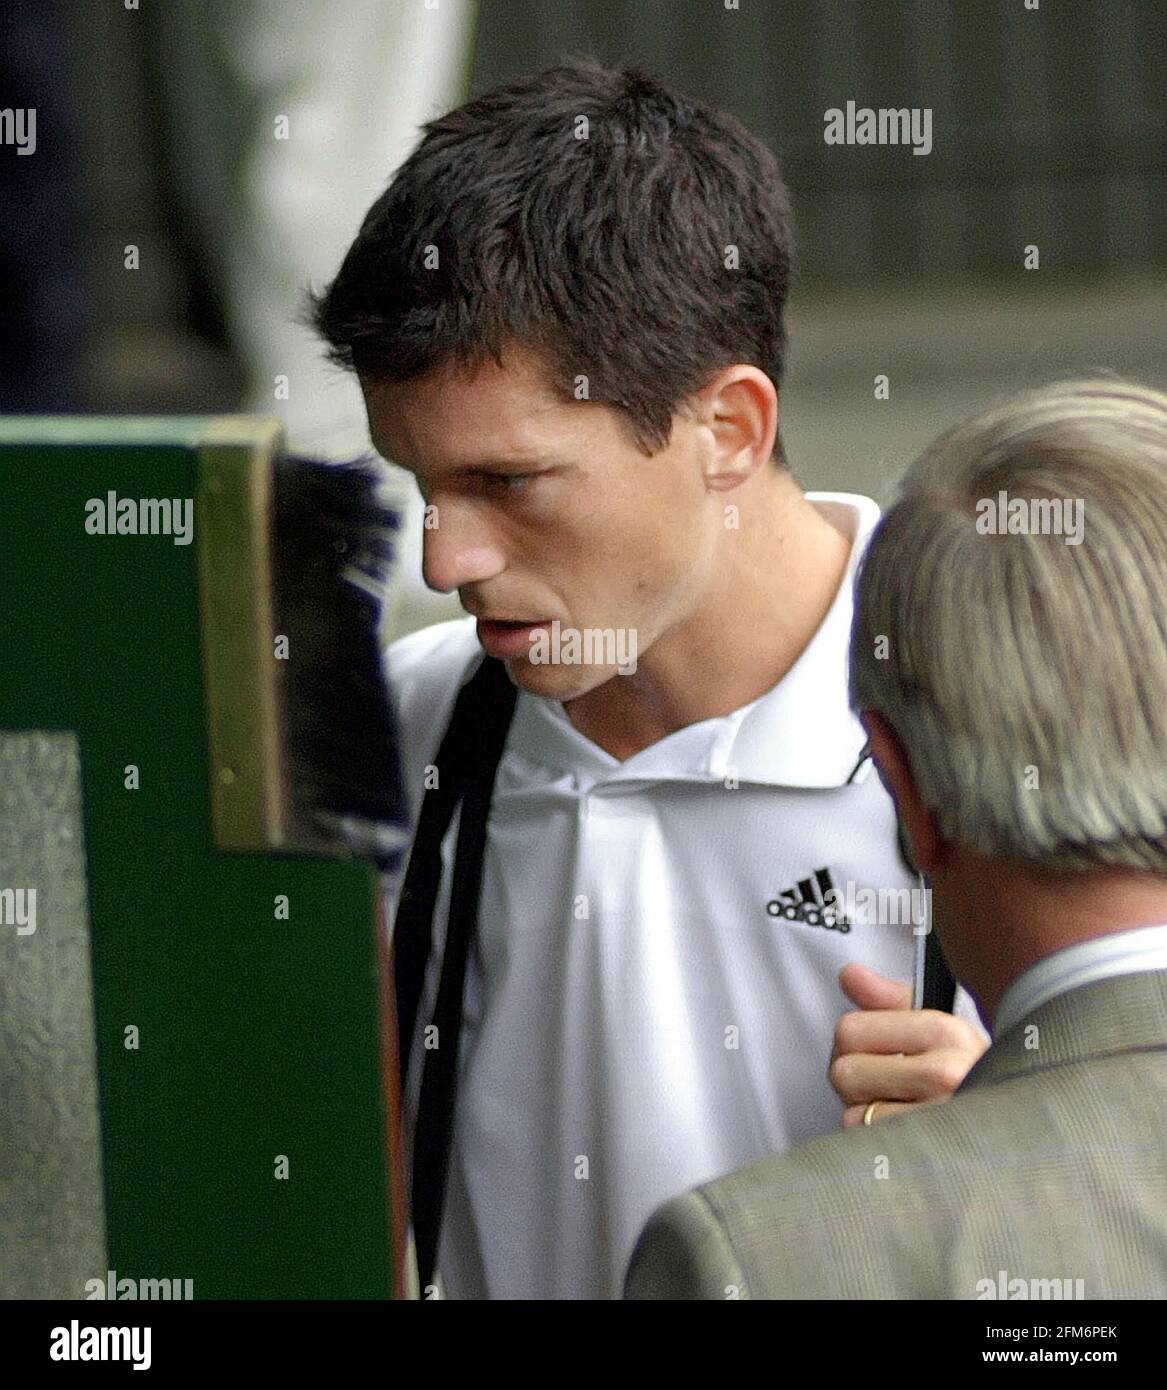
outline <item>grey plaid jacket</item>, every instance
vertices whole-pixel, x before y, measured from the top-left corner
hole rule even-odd
[[[879,1123],[817,1138],[671,1200],[656,1211],[632,1253],[625,1298],[975,1299],[1032,1297],[1167,1299],[1167,970],[1094,981],[1048,1001],[990,1046],[951,1099]]]

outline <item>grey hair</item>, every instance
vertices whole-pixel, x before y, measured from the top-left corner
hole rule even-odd
[[[851,707],[879,711],[897,732],[908,754],[916,787],[947,838],[988,856],[1021,859],[1058,872],[1108,865],[1167,873],[1167,395],[1129,383],[1084,379],[1027,391],[943,434],[904,474],[897,498],[876,528],[857,575],[849,677]],[[1024,513],[1057,519],[1060,501],[1082,519],[1080,535],[1023,533]],[[991,532],[1001,494],[1021,501],[1016,533]]]

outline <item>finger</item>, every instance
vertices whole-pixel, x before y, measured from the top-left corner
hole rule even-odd
[[[958,1087],[972,1064],[966,1051],[932,1051],[916,1056],[889,1056],[866,1054],[849,1054],[836,1058],[828,1068],[828,1079],[838,1095],[847,1105],[864,1105],[875,1099],[914,1101],[945,1098]]]
[[[854,1010],[841,1016],[835,1028],[831,1058],[849,1053],[916,1054],[932,1049],[940,1050],[972,1047],[973,1041],[979,1041],[968,1023],[941,1010]]]
[[[875,1125],[897,1113],[902,1113],[917,1107],[913,1105],[889,1101],[885,1102],[881,1100],[872,1117],[871,1124]],[[847,1129],[863,1123],[863,1117],[867,1105],[854,1105],[846,1108],[843,1113],[842,1128]]]
[[[839,973],[838,980],[843,993],[857,1008],[874,1010],[887,1009],[901,1010],[911,1008],[912,985],[890,979],[868,966],[858,962],[852,962],[842,968]]]

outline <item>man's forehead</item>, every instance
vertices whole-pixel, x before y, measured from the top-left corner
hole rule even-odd
[[[382,454],[408,466],[430,458],[453,467],[491,458],[540,457],[563,438],[565,425],[573,423],[565,417],[566,405],[553,395],[537,363],[513,354],[504,357],[501,370],[492,358],[467,369],[447,367],[404,382],[376,382],[361,378],[373,444]]]

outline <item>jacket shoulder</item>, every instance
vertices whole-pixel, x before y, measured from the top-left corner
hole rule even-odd
[[[947,1100],[873,1125],[822,1137],[705,1186],[704,1196],[740,1260],[753,1297],[977,1298],[979,1282],[1013,1260],[1034,1266],[1012,1271],[1018,1275],[1073,1273],[1085,1276],[1089,1297],[1132,1297],[1139,1289],[1167,1294],[1167,1156],[1161,1141],[1162,1116],[1167,1112],[1167,1079],[1157,1054],[1131,1053],[1056,1066],[965,1091]],[[1056,1214],[1073,1210],[1076,1220],[1063,1223]]]
[[[745,1277],[722,1220],[715,1213],[700,1188],[664,1203],[655,1213],[639,1239],[631,1257],[625,1282],[624,1298],[634,1300],[749,1299]]]

